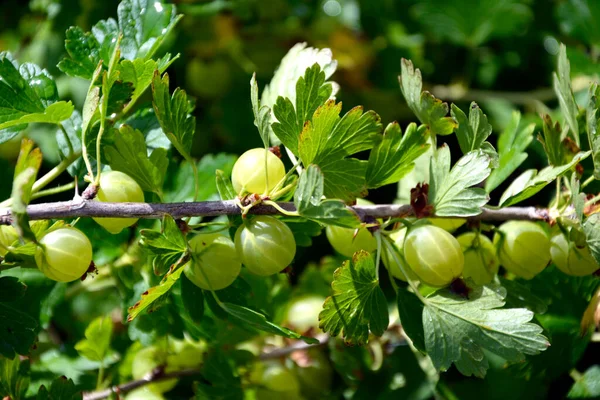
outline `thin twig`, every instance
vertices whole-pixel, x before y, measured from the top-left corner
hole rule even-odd
[[[322,346],[328,343],[330,336],[326,334],[320,334],[315,337],[320,343],[311,344],[301,341],[297,341],[289,346],[275,349],[269,352],[265,352],[259,355],[259,359],[262,360],[276,359],[282,357],[284,357],[296,351],[306,350],[311,348],[318,347]]]
[[[197,202],[171,203],[109,203],[94,201],[89,201],[81,198],[69,201],[28,205],[27,210],[30,220],[53,219],[64,219],[82,217],[146,218],[160,218],[169,215],[176,219],[185,217],[202,216],[236,215],[241,213],[240,209],[234,200]],[[532,207],[508,207],[500,209],[483,208],[481,214],[467,218],[473,221],[481,220],[492,221],[517,220],[550,220],[548,210]],[[361,218],[368,216],[376,218],[401,217],[407,217],[413,215],[411,205],[385,204],[383,205],[359,205],[351,207]],[[254,214],[272,215],[282,214],[274,207],[265,204],[252,207],[249,213]],[[0,224],[11,224],[11,210],[7,208],[0,208]],[[290,202],[278,202],[277,206],[288,212],[296,212],[294,204]]]

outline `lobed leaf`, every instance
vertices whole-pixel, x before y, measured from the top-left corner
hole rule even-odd
[[[429,204],[434,206],[435,216],[468,216],[477,215],[481,212],[481,208],[488,202],[488,196],[482,188],[472,188],[488,177],[491,171],[490,164],[490,157],[482,150],[471,151],[458,160],[450,171],[450,153],[447,145],[438,149],[435,155],[431,160],[430,171]]]
[[[415,160],[427,151],[430,146],[427,142],[428,134],[423,124],[418,129],[415,123],[409,124],[404,135],[402,134],[400,126],[395,122],[388,124],[384,132],[382,141],[376,144],[370,153],[366,173],[367,188],[375,188],[400,181],[403,177],[413,169],[415,165]]]
[[[583,224],[583,230],[585,234],[587,243],[589,247],[591,253],[595,260],[600,264],[600,213],[596,213],[591,215],[587,218]]]
[[[590,147],[592,154],[594,169],[593,176],[594,174],[595,179],[600,180],[600,115],[598,115],[598,110],[600,107],[600,89],[597,84],[593,84],[590,88],[590,99],[587,106],[586,111],[587,134]]]
[[[389,319],[387,304],[384,294],[380,287],[373,258],[370,254],[364,251],[356,252],[352,260],[345,261],[342,266],[335,271],[332,284],[333,294],[327,298],[319,315],[319,327],[333,336],[341,334],[347,342],[360,345],[368,343],[369,329],[375,336],[381,336],[388,327]]]
[[[539,171],[533,169],[525,171],[517,178],[513,182],[506,190],[501,197],[499,207],[505,207],[516,204],[534,195],[557,178],[573,168],[578,163],[590,155],[591,151],[578,153],[568,164],[553,167],[549,166]]]
[[[172,265],[180,265],[187,252],[188,247],[185,238],[174,219],[170,216],[165,216],[163,220],[162,229],[160,232],[147,229],[140,230],[141,239],[139,244],[154,257],[153,264],[155,272],[159,275],[164,274]]]
[[[85,338],[75,344],[75,348],[81,355],[90,360],[102,362],[107,355],[110,349],[110,345],[113,329],[112,319],[108,316],[101,316],[96,318],[89,324],[84,333]]]
[[[19,357],[15,357],[12,359],[0,357],[0,396],[14,400],[22,400],[26,398],[26,393],[30,383],[29,368],[29,360],[25,360],[21,361]]]
[[[485,183],[485,189],[488,194],[503,182],[524,162],[528,155],[525,151],[533,139],[533,133],[536,125],[532,123],[524,127],[520,127],[520,122],[521,114],[517,110],[512,113],[511,121],[500,135],[498,141],[499,164],[497,168],[493,169]]]
[[[468,299],[456,295],[445,289],[427,298],[423,314],[423,324],[425,332],[425,344],[427,352],[436,368],[440,370],[447,370],[453,362],[461,373],[468,376],[484,377],[488,366],[487,358],[483,350],[493,353],[510,362],[522,361],[525,355],[535,355],[549,347],[549,342],[542,334],[542,328],[530,322],[534,315],[531,311],[519,308],[513,309],[502,309],[506,292],[503,288],[495,289],[488,287],[481,287],[473,290]]]
[[[579,112],[578,107],[575,101],[571,85],[570,70],[570,64],[567,57],[565,44],[561,44],[559,49],[557,71],[553,75],[553,86],[559,102],[560,108],[570,129],[572,137],[573,137],[578,147],[580,146],[579,133],[579,129],[577,117]]]
[[[148,155],[144,135],[139,131],[127,125],[121,125],[117,132],[116,129],[113,138],[113,144],[104,148],[106,157],[111,169],[124,172],[133,178],[141,187],[145,191],[149,191],[161,195],[168,165],[167,150],[160,148],[154,149],[150,155]]]
[[[492,127],[489,123],[487,117],[475,102],[472,102],[469,109],[469,115],[468,120],[465,113],[453,103],[451,107],[451,114],[458,124],[456,131],[456,135],[462,152],[465,154],[471,151],[479,149],[486,143],[490,146],[492,145],[484,141],[492,134]]]
[[[270,137],[271,109],[267,106],[261,106],[258,96],[258,85],[256,81],[256,74],[253,74],[250,84],[251,88],[251,101],[254,118],[254,125],[257,127],[265,148],[268,148],[270,144]]]
[[[38,325],[37,321],[27,314],[3,303],[0,303],[0,355],[11,359],[15,357],[15,353],[22,355],[27,355],[37,336]]]
[[[60,376],[52,381],[49,391],[43,384],[40,388],[37,395],[36,400],[82,400],[82,393],[75,385],[72,379],[69,379],[64,376]]]

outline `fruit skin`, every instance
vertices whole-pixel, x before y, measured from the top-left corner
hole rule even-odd
[[[6,255],[7,251],[5,247],[9,247],[18,239],[18,235],[15,229],[11,226],[4,225],[0,225],[0,258]]]
[[[96,199],[102,202],[144,202],[144,194],[141,188],[135,180],[123,172],[117,171],[109,171],[101,173],[100,184]],[[94,220],[112,234],[117,234],[127,227],[131,226],[137,222],[138,218],[94,218]]]
[[[326,228],[326,236],[334,250],[346,257],[351,258],[355,252],[362,250],[369,252],[373,252],[377,247],[377,243],[375,237],[371,234],[367,228],[363,227],[359,228],[355,238],[354,234],[356,230],[351,228],[346,228],[329,225]]]
[[[463,270],[464,264],[464,257],[460,245],[454,236],[443,229],[432,225],[420,225],[409,230],[404,243],[404,255],[408,264],[422,282],[434,287],[443,287],[449,285],[452,281],[460,276]]]
[[[162,365],[166,365],[165,372],[171,372],[175,371],[166,364],[168,354],[165,350],[160,348],[151,346],[141,349],[135,356],[132,363],[132,377],[137,380],[143,378],[143,376],[150,372],[154,369]],[[150,391],[157,393],[164,393],[174,388],[177,383],[177,379],[173,378],[174,379],[163,380],[159,382],[150,384],[146,386]]]
[[[232,284],[238,276],[241,270],[241,260],[236,250],[234,243],[228,238],[217,233],[196,234],[189,242],[189,246],[194,254],[191,259],[185,266],[184,272],[187,278],[198,287],[209,291],[212,285],[212,290],[220,290]]]
[[[75,228],[71,227],[65,227],[54,230],[48,233],[40,239],[41,248],[36,252],[35,259],[39,269],[47,277],[53,280],[61,282],[68,282],[76,280],[82,277],[88,269],[92,260],[92,246],[90,241],[82,232]]]
[[[441,228],[451,233],[455,231],[460,227],[466,223],[466,219],[462,218],[428,218],[428,221],[433,225]]]
[[[404,228],[389,235],[390,238],[394,240],[394,244],[393,244],[398,252],[399,261],[402,265],[412,281],[419,279],[405,261],[403,248],[407,230],[408,229]],[[381,255],[382,261],[384,265],[392,275],[394,277],[403,281],[407,281],[406,277],[396,263],[396,260],[393,255],[389,252],[384,245]]]
[[[582,248],[578,248],[573,244],[569,244],[563,233],[559,233],[552,238],[550,251],[551,253],[552,260],[559,269],[566,274],[574,276],[583,276],[590,275],[600,268],[600,267],[591,254],[588,246]]]
[[[309,296],[303,297],[297,299],[292,302],[288,309],[287,316],[287,323],[299,332],[306,332],[312,328],[321,331],[318,327],[319,323],[318,316],[322,309],[325,298],[317,295],[313,295]]]
[[[235,235],[235,246],[244,264],[248,270],[257,275],[266,276],[280,272],[290,264],[295,256],[296,248],[295,240],[292,232],[288,226],[283,222],[273,217],[267,216],[256,216],[239,227]]]
[[[531,279],[539,273],[547,266],[551,259],[550,250],[550,240],[545,230],[535,223],[528,221],[510,221],[501,225],[498,229],[493,242],[497,249],[500,264],[504,266],[508,271],[516,275],[525,279]]]
[[[233,166],[232,175],[232,184],[237,194],[252,193],[265,194],[270,192],[285,176],[285,168],[283,162],[274,154],[263,148],[256,148],[247,151],[241,155]],[[267,159],[266,171],[265,168],[265,152]],[[268,187],[266,184],[266,177],[268,171]]]
[[[499,266],[499,262],[496,253],[496,249],[490,239],[483,235],[473,232],[469,232],[456,237],[461,246],[464,256],[465,261],[464,265],[463,274],[464,279],[470,278],[478,285],[484,285],[490,283],[498,272]]]
[[[250,381],[258,385],[255,396],[257,400],[273,400],[282,399],[299,400],[303,398],[300,395],[300,384],[295,374],[279,362],[272,361],[263,363],[255,364],[250,376]]]

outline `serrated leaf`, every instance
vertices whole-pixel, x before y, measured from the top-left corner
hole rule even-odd
[[[422,316],[424,307],[422,302],[415,295],[404,288],[400,288],[397,292],[397,305],[399,313],[401,325],[403,330],[412,341],[414,346],[419,350],[426,353],[425,339]]]
[[[84,357],[92,361],[103,361],[110,349],[110,345],[113,329],[112,319],[108,316],[102,316],[95,319],[89,324],[84,333],[85,338],[75,344],[75,349]]]
[[[12,360],[4,357],[0,357],[0,396],[14,400],[21,400],[26,398],[26,393],[30,383],[29,370],[29,360],[25,360],[21,361],[19,357],[15,357]]]
[[[81,140],[82,118],[80,113],[75,109],[70,118],[62,122],[62,128],[57,129],[56,134],[56,140],[60,154],[61,159],[72,158],[81,154]],[[72,176],[82,177],[87,173],[83,159],[79,156],[67,169],[68,173]]]
[[[166,4],[160,1],[152,0],[123,0],[119,5],[117,11],[119,24],[119,28],[123,35],[123,39],[121,44],[123,57],[130,60],[138,58],[148,59],[153,56],[169,33],[181,18],[181,16],[176,14],[176,7],[172,4]]]
[[[553,167],[549,166],[539,171],[533,170],[527,170],[517,178],[513,182],[506,190],[501,197],[499,207],[506,207],[518,203],[534,195],[556,179],[574,167],[578,163],[590,155],[591,151],[578,153],[572,161],[565,165]]]
[[[525,355],[535,355],[549,347],[548,341],[542,334],[542,328],[530,322],[534,315],[531,311],[524,309],[501,309],[507,292],[502,288],[494,290],[488,287],[474,288],[468,299],[452,294],[447,288],[427,298],[423,314],[423,324],[425,332],[425,343],[427,352],[437,370],[447,370],[453,362],[461,373],[468,376],[484,377],[487,369],[487,359],[483,351],[484,349],[511,362],[523,361]]]
[[[173,286],[179,279],[184,269],[182,265],[186,261],[183,256],[176,265],[163,278],[160,284],[150,288],[143,293],[140,300],[132,306],[128,308],[128,314],[127,321],[130,322],[140,315],[143,311],[151,307],[155,307],[157,302],[165,295],[166,295]]]
[[[186,254],[187,250],[187,243],[185,238],[174,219],[170,216],[165,216],[163,220],[162,227],[160,232],[154,230],[144,229],[140,231],[141,238],[140,245],[147,251],[154,256],[153,263],[154,270],[157,275],[162,275],[173,265],[178,264]]]
[[[547,156],[549,164],[553,166],[562,165],[566,162],[564,148],[562,144],[563,139],[562,135],[562,131],[559,123],[554,124],[550,116],[546,114],[543,117],[543,137],[537,137],[543,146]]]
[[[287,328],[282,327],[267,320],[266,316],[254,310],[232,303],[224,302],[220,304],[223,310],[227,312],[229,316],[241,323],[259,331],[261,331],[293,339],[300,339],[309,344],[319,343],[317,339],[303,336]]]
[[[113,144],[104,148],[106,157],[111,169],[127,173],[130,176],[139,184],[144,191],[154,192],[160,196],[162,193],[162,189],[168,165],[167,151],[162,148],[154,149],[149,157],[148,155],[144,135],[139,131],[127,125],[121,125],[118,131],[115,131],[113,138]]]
[[[377,188],[381,186],[398,182],[408,173],[414,168],[414,161],[428,150],[431,145],[427,143],[428,137],[428,133],[423,124],[418,129],[415,123],[409,124],[403,136],[400,126],[395,122],[388,124],[384,132],[382,141],[376,144],[370,153],[366,173],[367,188]]]
[[[575,382],[568,393],[567,398],[572,399],[595,398],[600,397],[600,366],[594,365],[589,367],[583,375],[577,376]]]
[[[311,164],[306,169],[300,177],[297,188],[294,194],[294,203],[299,214],[302,216],[322,223],[352,228],[360,225],[360,218],[342,202],[338,200],[322,200],[324,192],[324,178],[318,166]]]
[[[285,97],[278,97],[276,102],[273,107],[273,112],[278,121],[272,124],[273,132],[285,146],[298,156],[298,143],[300,135],[304,127],[305,122],[311,118],[319,106],[325,103],[330,97],[332,93],[332,85],[325,82],[326,77],[318,63],[316,63],[306,70],[303,75],[298,79],[296,85],[295,100]]]
[[[172,96],[169,93],[169,79],[168,74],[164,74],[162,78],[158,72],[155,72],[152,83],[153,99],[153,106],[162,129],[173,145],[184,157],[188,158],[191,150],[192,142],[196,126],[195,117],[189,115],[190,109],[190,105],[187,98],[186,92],[177,87]]]
[[[11,359],[15,357],[15,353],[25,355],[29,353],[30,348],[33,344],[37,335],[38,323],[28,315],[18,310],[3,303],[0,303],[0,355]]]
[[[270,135],[271,109],[267,106],[261,106],[258,94],[259,89],[256,80],[256,74],[253,74],[250,82],[251,90],[251,101],[254,118],[254,124],[258,130],[264,146],[267,149],[270,145]]]
[[[422,91],[422,77],[419,68],[415,69],[412,62],[403,58],[401,62],[401,74],[399,77],[400,87],[404,97],[409,107],[421,122],[427,126],[432,135],[447,135],[452,133],[457,125],[456,121],[451,117],[447,116],[448,112],[448,105],[435,97],[430,93],[426,91]]]
[[[517,111],[513,111],[510,123],[507,126],[498,139],[498,152],[499,154],[498,167],[493,170],[486,181],[485,189],[488,194],[503,182],[524,162],[528,155],[525,151],[533,139],[533,133],[536,125],[532,123],[524,127],[520,127],[520,122],[521,114]]]
[[[72,379],[68,379],[64,375],[53,380],[49,390],[43,385],[40,388],[37,395],[36,400],[82,400],[82,394],[76,387]]]
[[[481,150],[471,151],[460,158],[450,171],[450,153],[447,145],[438,149],[435,156],[431,160],[430,173],[429,204],[434,206],[435,216],[471,216],[481,214],[481,208],[488,202],[488,197],[483,189],[471,187],[478,184],[488,177],[491,171],[490,164],[490,158]]]
[[[388,327],[389,319],[387,304],[384,294],[379,285],[376,272],[376,267],[372,256],[363,250],[354,254],[352,261],[348,260],[344,262],[342,266],[335,271],[332,284],[333,294],[327,298],[319,315],[319,328],[333,336],[337,336],[341,333],[345,341],[354,344],[367,344],[370,330],[375,336],[381,336]]]
[[[595,82],[590,88],[590,98],[586,110],[587,134],[592,156],[594,167],[594,172],[593,172],[595,179],[600,180],[600,122],[598,112],[599,107],[600,109],[600,89]]]
[[[52,123],[57,124],[70,116],[73,111],[73,103],[64,101],[56,102],[58,96],[56,84],[48,72],[31,63],[25,63],[20,66],[12,60],[10,54],[4,52],[0,54],[0,144],[13,138],[30,123]]]
[[[553,75],[553,86],[559,102],[560,108],[571,131],[571,133],[578,147],[580,146],[579,133],[579,128],[577,118],[579,112],[578,107],[575,101],[571,85],[570,70],[570,64],[567,58],[566,47],[562,42],[559,49],[557,71]]]
[[[34,142],[28,139],[23,139],[17,163],[15,167],[13,184],[11,196],[12,202],[11,209],[13,221],[13,225],[18,232],[19,236],[35,242],[36,239],[29,225],[29,219],[26,210],[31,198],[33,185],[42,162],[42,155],[39,148],[34,148]]]
[[[588,217],[583,224],[583,230],[585,234],[587,243],[590,249],[590,251],[596,261],[600,264],[600,213],[595,213]]]
[[[0,276],[0,302],[9,302],[17,300],[23,297],[26,291],[27,287],[24,283],[18,280],[18,278],[9,276]]]
[[[451,107],[451,116],[457,121],[458,125],[456,130],[456,134],[461,150],[465,154],[474,150],[480,149],[492,132],[492,127],[489,123],[487,117],[475,102],[472,102],[469,109],[469,115],[468,120],[465,113],[453,103]]]

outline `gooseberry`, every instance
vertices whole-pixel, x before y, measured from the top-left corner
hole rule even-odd
[[[0,256],[5,256],[7,252],[7,247],[11,246],[18,238],[18,235],[15,229],[11,226],[4,225],[0,225]]]
[[[591,254],[588,246],[579,249],[574,243],[569,243],[563,234],[559,233],[552,238],[550,251],[553,262],[560,270],[566,274],[574,276],[585,276],[593,273],[600,268],[598,264]]]
[[[299,393],[300,389],[300,385],[295,375],[281,364],[277,362],[273,362],[265,365],[263,371],[262,370],[261,384],[267,389],[278,392],[284,392]]]
[[[82,277],[88,269],[92,260],[92,246],[88,238],[82,232],[75,228],[71,227],[64,227],[52,231],[43,236],[39,242],[41,246],[36,253],[35,257],[36,263],[41,272],[47,277],[53,280],[61,282],[68,282],[76,280]]]
[[[144,194],[141,188],[135,180],[125,173],[118,171],[108,171],[101,174],[99,187],[96,199],[102,202],[144,202]],[[125,228],[130,226],[137,222],[138,218],[94,218],[94,220],[112,234],[116,234],[120,232]]]
[[[321,312],[325,298],[317,295],[308,296],[300,298],[292,302],[287,313],[287,318],[288,324],[300,332],[306,332],[313,327],[318,329],[319,319],[318,321],[319,313]]]
[[[464,257],[460,245],[454,236],[443,229],[432,225],[420,225],[409,230],[404,242],[404,255],[408,264],[422,282],[434,287],[442,287],[446,286],[461,275],[464,265]]]
[[[174,368],[170,367],[167,363],[168,354],[166,350],[154,346],[150,346],[142,349],[136,353],[133,359],[132,366],[132,375],[135,380],[140,379],[156,368],[162,366],[165,368],[165,372],[173,372]],[[177,379],[173,378],[150,384],[146,386],[153,392],[158,393],[163,393],[172,389],[177,383]]]
[[[461,246],[464,256],[464,261],[463,278],[470,278],[478,285],[484,285],[490,283],[498,272],[499,266],[499,262],[496,255],[496,250],[491,240],[484,235],[473,232],[469,232],[456,237]]]
[[[256,216],[239,227],[235,235],[235,246],[242,260],[242,263],[253,273],[257,275],[266,276],[280,272],[290,264],[295,256],[296,248],[295,240],[292,232],[286,224],[278,219],[270,216]]]
[[[234,244],[229,238],[216,233],[202,233],[195,236],[189,241],[189,245],[192,251],[192,258],[185,266],[184,272],[188,279],[200,288],[207,290],[220,290],[232,284],[238,276],[241,270],[241,261]]]
[[[369,252],[373,252],[377,247],[377,243],[374,237],[366,227],[360,227],[357,232],[355,229],[329,225],[326,228],[326,236],[334,250],[346,257],[351,258],[355,252],[362,250]]]
[[[437,218],[428,218],[428,221],[433,225],[441,228],[451,233],[452,233],[460,227],[466,223],[466,219],[462,218]]]
[[[265,194],[270,192],[285,176],[285,168],[283,162],[273,153],[263,148],[256,148],[247,151],[241,155],[233,166],[232,175],[232,184],[235,190],[238,194],[251,193]]]
[[[544,269],[550,261],[550,241],[545,230],[535,223],[528,221],[508,221],[500,226],[494,238],[494,245],[496,245],[500,263],[510,272],[525,279],[531,279]]]

